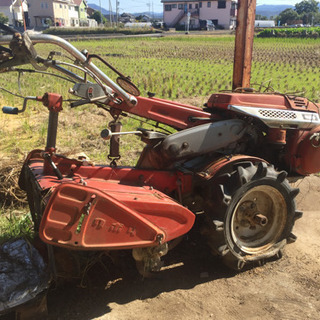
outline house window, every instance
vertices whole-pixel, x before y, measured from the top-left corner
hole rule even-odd
[[[172,4],[171,7],[172,5],[172,9],[176,9],[177,8],[177,4]]]
[[[62,8],[62,4],[60,4],[59,7]]]
[[[44,3],[41,3],[41,7],[43,10],[44,6]]]
[[[172,6],[170,5],[165,5],[165,11],[171,11],[172,10]]]
[[[195,4],[195,9],[198,9],[199,5],[197,4],[199,3]]]
[[[207,2],[207,7],[210,8],[211,8],[211,2]]]
[[[202,8],[202,2],[199,2],[199,8]]]
[[[178,8],[179,10],[183,10],[183,4],[178,4]]]
[[[189,4],[189,9],[192,9],[192,4]]]
[[[223,1],[218,1],[218,9],[225,9],[226,7],[226,1],[225,0]]]
[[[45,8],[48,9],[48,3],[45,3]]]

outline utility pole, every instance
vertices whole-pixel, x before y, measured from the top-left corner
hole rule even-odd
[[[101,0],[99,0],[100,14],[100,25],[101,25],[103,20],[102,17],[102,13]]]
[[[187,20],[186,29],[185,27],[186,34],[189,34],[190,26],[191,13],[189,11],[187,14]]]
[[[246,88],[250,87],[251,70],[252,60],[253,43],[254,33],[255,14],[256,6],[256,0],[242,0],[238,1],[237,20],[236,30],[235,49],[234,58],[233,81],[233,91],[237,88]]]
[[[109,17],[111,28],[113,23],[112,18],[112,9],[111,0],[109,0]]]
[[[153,21],[155,19],[154,12],[154,4],[152,0],[152,15]]]
[[[119,19],[119,9],[120,1],[116,0],[116,24],[118,27]]]
[[[151,18],[151,1],[149,0],[149,3],[148,1],[147,5],[149,9],[149,15]]]

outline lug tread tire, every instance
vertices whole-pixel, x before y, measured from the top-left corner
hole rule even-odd
[[[297,238],[291,233],[295,220],[301,218],[302,212],[296,211],[294,198],[298,195],[299,189],[292,189],[286,179],[287,174],[285,171],[277,172],[272,165],[262,162],[255,165],[250,162],[245,162],[236,164],[232,173],[221,183],[219,176],[211,182],[211,194],[213,199],[208,207],[206,218],[207,223],[205,235],[207,237],[208,243],[213,253],[220,256],[224,264],[230,268],[238,271],[244,268],[245,265],[251,263],[264,264],[267,259],[273,257],[282,257],[281,251],[285,244],[294,242]],[[281,218],[281,226],[276,232],[276,239],[269,239],[271,240],[268,248],[259,250],[259,245],[256,253],[244,251],[245,246],[238,245],[232,235],[231,221],[236,214],[237,205],[244,199],[246,194],[256,187],[263,188],[264,186],[275,191],[275,195],[279,193],[285,204],[286,211]],[[274,224],[277,230],[277,219]]]

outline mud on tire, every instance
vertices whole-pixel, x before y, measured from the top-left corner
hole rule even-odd
[[[254,262],[262,263],[268,258],[275,256],[281,257],[281,249],[288,243],[294,242],[296,237],[291,233],[295,220],[301,217],[302,213],[296,210],[294,200],[300,189],[292,189],[286,179],[286,172],[277,172],[273,167],[263,162],[256,165],[250,162],[236,164],[233,172],[221,174],[212,181],[210,191],[211,195],[210,208],[206,216],[206,229],[205,233],[209,241],[208,242],[214,253],[220,255],[225,265],[236,270],[241,270],[246,264]]]

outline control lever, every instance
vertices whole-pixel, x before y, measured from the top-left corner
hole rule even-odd
[[[18,114],[23,112],[27,109],[26,108],[28,100],[34,100],[39,101],[39,97],[33,96],[29,96],[24,98],[23,107],[23,108],[19,110],[17,107],[4,106],[2,109],[2,112],[6,114]]]
[[[142,131],[137,131],[121,132],[112,132],[112,131],[108,129],[103,129],[100,134],[103,139],[106,140],[110,140],[112,136],[121,135],[133,134],[140,135],[142,134]]]

